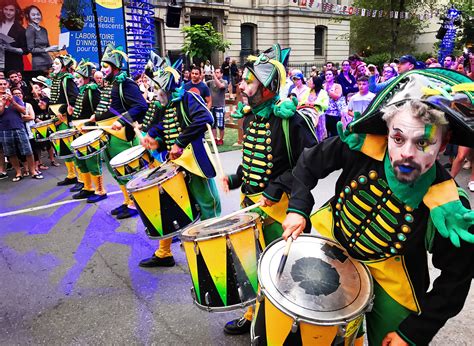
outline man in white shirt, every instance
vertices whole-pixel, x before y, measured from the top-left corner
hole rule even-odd
[[[369,91],[369,78],[364,75],[357,78],[357,84],[360,91],[354,95],[350,100],[348,106],[348,114],[353,118],[355,113],[363,114],[363,113],[370,103],[375,96],[375,94]]]

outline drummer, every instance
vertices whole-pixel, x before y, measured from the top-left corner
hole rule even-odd
[[[361,118],[352,122],[344,133],[339,122],[340,137],[334,137],[303,153],[294,169],[291,196],[287,217],[283,224],[285,240],[289,235],[295,239],[306,226],[314,203],[311,191],[320,179],[336,170],[343,169],[336,185],[335,196],[311,217],[311,223],[320,234],[339,242],[353,258],[365,263],[373,276],[375,299],[372,311],[366,314],[368,341],[370,345],[427,345],[449,318],[459,313],[465,302],[474,272],[473,223],[474,215],[465,192],[459,190],[449,174],[436,159],[448,143],[474,147],[474,128],[464,121],[472,110],[473,92],[450,94],[453,89],[458,91],[472,83],[471,79],[453,71],[431,69],[423,71],[408,71],[376,97]],[[428,292],[430,282],[426,251],[432,252],[433,265],[441,271]]]
[[[158,96],[159,102],[155,101],[156,117],[147,134],[141,142],[146,148],[160,152],[168,151],[170,160],[180,159],[178,164],[186,170],[189,177],[189,191],[200,208],[201,220],[219,216],[221,211],[220,200],[215,182],[213,178],[216,174],[204,147],[204,135],[207,129],[206,124],[212,124],[213,118],[201,97],[185,90],[180,82],[181,59],[177,60],[171,67],[169,60],[165,61],[160,57],[153,53],[151,62],[146,66],[146,73],[159,89]],[[172,238],[160,241],[159,247],[151,257],[143,260],[138,264],[142,267],[174,266],[175,262],[171,250]],[[197,160],[186,160],[190,156],[182,155],[185,147],[191,148],[192,156]]]
[[[73,121],[89,119],[94,112],[100,100],[100,92],[97,85],[92,79],[92,70],[96,66],[87,60],[82,59],[75,70],[74,79],[79,89],[79,94],[76,100],[72,117]],[[95,203],[108,197],[104,188],[100,155],[96,155],[83,160],[75,157],[75,163],[82,175],[84,185],[81,191],[73,195],[74,199],[87,199],[89,203]],[[79,131],[81,126],[78,127]],[[91,185],[94,184],[95,188]]]
[[[248,99],[248,106],[239,104],[235,117],[244,118],[243,155],[242,161],[235,174],[224,177],[224,186],[228,189],[241,188],[242,194],[241,206],[245,207],[260,201],[264,206],[256,211],[263,216],[263,234],[265,242],[264,247],[282,235],[283,231],[281,224],[285,218],[288,201],[289,186],[282,185],[277,181],[281,176],[291,175],[291,170],[304,148],[311,147],[317,144],[314,128],[310,119],[296,111],[297,102],[296,98],[279,102],[279,88],[284,87],[286,78],[285,67],[291,49],[282,49],[277,43],[258,57],[250,57],[244,69],[243,80],[239,86],[243,96]],[[228,322],[223,330],[229,334],[241,334],[249,332],[254,308],[249,308],[243,317]]]
[[[57,130],[65,130],[70,128],[69,124],[79,90],[73,80],[73,76],[69,71],[73,68],[75,61],[71,55],[59,55],[54,60],[52,66],[53,71],[51,75],[52,80],[51,91],[51,95],[49,105],[50,112],[57,117],[60,123],[57,126]],[[65,179],[57,183],[58,186],[63,186],[75,184],[70,190],[72,192],[77,192],[81,190],[83,186],[82,179],[78,180],[75,169],[74,158],[69,158],[64,160],[67,168],[67,175]]]
[[[101,98],[94,114],[90,119],[92,121],[99,121],[114,117],[118,114],[120,115],[119,120],[114,122],[111,129],[115,131],[125,131],[126,140],[116,137],[115,132],[111,135],[107,146],[103,153],[103,157],[108,169],[120,187],[123,194],[124,200],[122,204],[110,212],[119,219],[129,218],[138,214],[132,201],[125,187],[127,181],[118,179],[110,164],[110,160],[120,153],[140,143],[135,136],[132,123],[141,121],[147,109],[147,104],[141,93],[137,84],[127,76],[126,72],[121,70],[124,61],[127,57],[120,46],[116,48],[110,43],[106,48],[101,62],[102,70],[104,77],[107,82],[101,92]],[[92,200],[99,197],[93,196],[89,198]]]

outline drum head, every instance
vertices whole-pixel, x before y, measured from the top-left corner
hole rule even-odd
[[[71,145],[73,148],[80,147],[87,145],[93,142],[99,138],[100,138],[104,131],[99,129],[100,130],[94,130],[90,132],[83,134],[72,142]]]
[[[54,133],[50,135],[50,139],[55,139],[66,138],[72,136],[77,133],[78,133],[78,131],[74,129],[64,129],[66,130],[61,130]]]
[[[139,191],[147,188],[153,186],[163,183],[168,180],[175,176],[177,173],[178,166],[170,163],[163,164],[158,169],[154,168],[145,170],[139,173],[138,176],[133,179],[127,183],[126,187],[129,192]]]
[[[110,161],[110,165],[113,167],[118,165],[122,165],[130,162],[141,156],[146,149],[141,145],[139,145],[125,150],[117,155]]]
[[[221,218],[213,218],[200,222],[185,229],[181,236],[182,240],[189,241],[200,240],[237,232],[247,228],[251,224],[255,222],[260,216],[256,213],[244,213],[246,214],[237,215],[233,217],[225,219],[221,221],[215,221]],[[212,223],[209,227],[205,225]]]
[[[369,272],[365,266],[349,257],[345,250],[332,241],[324,238],[308,235],[301,235],[291,246],[288,258],[281,277],[277,279],[277,272],[286,243],[283,239],[274,241],[265,249],[259,262],[258,273],[259,282],[266,297],[279,309],[294,318],[318,325],[335,325],[345,323],[357,317],[365,311],[369,304],[372,296],[372,282]]]
[[[53,120],[51,119],[43,121],[42,121],[34,124],[30,126],[33,128],[37,128],[40,127],[47,126],[53,123]]]

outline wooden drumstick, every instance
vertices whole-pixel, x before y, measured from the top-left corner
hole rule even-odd
[[[287,261],[288,256],[292,242],[293,242],[293,238],[291,236],[287,239],[286,244],[286,245],[277,270],[277,279],[281,279],[280,278],[283,272],[285,265]]]
[[[217,172],[218,178],[222,178],[225,176],[224,173],[220,159],[217,147],[214,136],[212,130],[211,126],[207,123],[206,122],[207,129],[208,127],[209,134],[214,151],[214,154],[216,158]]]
[[[111,126],[85,126],[81,127],[81,130],[88,130],[105,129],[110,129],[113,127]]]
[[[205,225],[206,227],[211,226],[220,222],[224,220],[226,220],[233,217],[259,207],[263,205],[259,202],[249,206],[242,209],[240,209],[227,215],[216,219],[210,222]]]

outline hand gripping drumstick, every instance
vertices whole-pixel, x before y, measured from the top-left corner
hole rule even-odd
[[[285,248],[278,267],[277,272],[277,279],[280,279],[284,269],[285,265],[286,264],[290,248],[293,241],[293,239],[291,236],[287,239]]]
[[[215,219],[205,225],[207,227],[211,226],[220,222],[224,220],[226,220],[233,217],[259,207],[263,205],[259,202],[257,203],[256,203],[247,207],[238,210],[225,216],[218,218]]]
[[[214,154],[216,158],[217,172],[216,172],[219,178],[223,178],[225,176],[223,170],[218,151],[214,136],[212,130],[211,126],[207,123],[206,122],[207,129],[208,127],[209,134],[212,144],[214,150]]]

